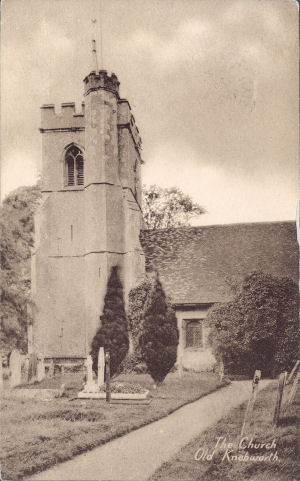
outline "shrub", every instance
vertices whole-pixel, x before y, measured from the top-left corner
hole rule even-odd
[[[142,357],[140,351],[137,355],[134,351],[133,353],[128,353],[124,360],[122,362],[120,367],[120,371],[123,373],[133,373],[142,374],[147,373],[147,367],[145,363],[144,361],[143,363]]]
[[[154,286],[149,296],[146,307],[143,328],[143,332],[140,338],[140,345],[143,358],[152,377],[157,384],[162,383],[165,377],[175,364],[177,356],[178,335],[177,322],[176,316],[169,300],[167,300],[161,283],[157,274],[155,280]]]
[[[261,369],[264,375],[273,376],[285,370],[290,370],[295,360],[298,356],[299,336],[299,326],[298,315],[299,297],[297,285],[291,280],[287,278],[279,278],[260,272],[255,272],[247,276],[237,291],[232,302],[224,303],[211,309],[207,318],[211,326],[209,338],[215,355],[218,360],[223,360],[226,371],[232,374],[241,374],[253,376],[255,369]]]
[[[131,359],[127,362],[133,366],[133,362],[139,364],[143,362],[141,351],[139,343],[139,339],[142,333],[143,329],[145,306],[150,293],[153,288],[154,282],[153,276],[146,274],[146,278],[141,284],[134,288],[129,293],[128,318],[129,340],[129,351],[128,355]]]
[[[100,347],[104,347],[105,352],[110,351],[110,367],[111,375],[117,373],[120,365],[125,357],[128,350],[129,340],[128,342],[127,320],[125,310],[122,284],[120,280],[117,266],[113,266],[111,272],[107,286],[107,291],[105,296],[103,313],[100,317],[101,325],[93,339],[90,353],[93,360],[93,369],[97,375],[98,367],[98,353]]]

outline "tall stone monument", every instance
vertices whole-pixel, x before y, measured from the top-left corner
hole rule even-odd
[[[98,355],[98,385],[99,387],[103,385],[104,384],[105,362],[104,348],[100,347]]]

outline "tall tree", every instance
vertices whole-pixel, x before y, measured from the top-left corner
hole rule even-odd
[[[152,185],[148,187],[143,186],[143,214],[146,228],[150,229],[169,228],[189,225],[189,221],[194,217],[196,217],[206,212],[205,209],[195,202],[192,199],[189,195],[185,194],[177,187],[167,188],[162,188],[156,185]]]
[[[157,384],[162,383],[165,377],[175,364],[177,357],[177,349],[179,336],[178,332],[176,315],[169,300],[167,299],[157,273],[153,289],[150,294],[145,311],[143,330],[139,340],[143,358],[152,377]]]
[[[27,307],[30,302],[30,286],[31,282],[30,273],[30,263],[31,249],[34,244],[34,221],[33,216],[40,197],[40,189],[38,184],[37,186],[21,187],[17,189],[4,199],[1,210],[1,324],[0,345],[3,350],[9,350],[15,347],[26,351],[27,341]]]
[[[118,372],[118,368],[128,352],[129,343],[128,336],[127,320],[125,310],[122,284],[119,275],[117,266],[113,266],[110,275],[107,286],[107,291],[105,296],[103,314],[100,316],[101,324],[93,339],[91,347],[91,354],[93,361],[93,369],[97,374],[98,368],[98,354],[100,347],[104,347],[104,350],[110,352],[110,364],[111,376]]]
[[[297,285],[291,280],[287,278],[279,278],[260,272],[254,272],[245,278],[231,302],[218,305],[209,312],[207,319],[211,325],[210,340],[214,353],[218,359],[222,359],[228,373],[245,374],[252,376],[255,369],[261,369],[264,375],[274,375],[284,370],[289,370],[294,362],[298,357],[299,341],[299,295]]]

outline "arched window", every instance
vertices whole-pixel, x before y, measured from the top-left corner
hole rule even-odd
[[[77,146],[73,145],[68,148],[68,149],[65,155],[65,185],[70,186],[80,185],[84,185],[84,164],[83,153]]]
[[[186,340],[185,347],[198,348],[203,347],[203,335],[202,324],[201,320],[186,320]]]

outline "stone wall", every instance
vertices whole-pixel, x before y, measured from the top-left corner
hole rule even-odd
[[[62,104],[62,114],[57,114],[53,105],[42,106],[43,160],[42,164],[43,196],[35,220],[36,240],[32,260],[32,293],[35,304],[33,331],[33,349],[43,353],[44,357],[69,358],[83,357],[89,353],[90,344],[99,325],[108,278],[112,266],[119,265],[126,298],[130,289],[143,279],[145,270],[143,252],[140,245],[139,236],[142,220],[141,211],[140,148],[141,140],[128,102],[119,98],[117,77],[112,74],[110,78],[103,70],[97,75],[92,72],[85,80],[85,105],[81,113],[76,114],[74,103]],[[73,143],[84,152],[84,185],[66,186],[65,153]]]

